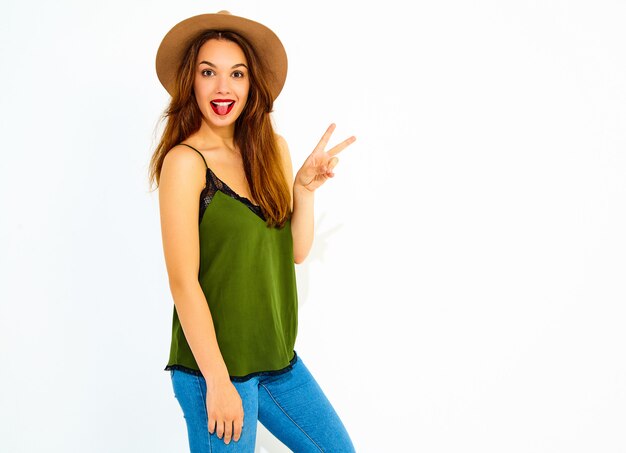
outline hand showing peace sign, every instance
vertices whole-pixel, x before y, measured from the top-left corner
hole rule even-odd
[[[357,139],[353,135],[328,151],[324,151],[329,139],[336,126],[333,122],[328,128],[314,150],[305,161],[300,169],[297,173],[294,182],[294,187],[301,186],[312,192],[318,188],[330,177],[334,177],[333,169],[338,162],[337,154]]]

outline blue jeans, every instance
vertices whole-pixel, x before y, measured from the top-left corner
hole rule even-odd
[[[175,397],[181,406],[186,423],[191,453],[245,452],[254,453],[258,419],[271,433],[293,451],[298,453],[315,452],[354,453],[355,449],[349,436],[338,415],[318,384],[305,365],[300,356],[296,354],[297,360],[289,371],[279,375],[255,376],[244,382],[232,382],[241,397],[244,411],[244,424],[239,441],[232,439],[228,445],[217,436],[217,429],[211,435],[208,430],[208,420],[206,406],[206,382],[204,378],[181,370],[170,370]]]

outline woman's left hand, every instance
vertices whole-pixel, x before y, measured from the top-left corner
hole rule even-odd
[[[342,142],[326,152],[324,150],[330,137],[336,126],[333,122],[326,131],[312,153],[308,157],[296,175],[294,182],[294,188],[302,187],[312,192],[318,188],[330,177],[334,177],[333,169],[338,164],[338,159],[336,155],[356,140],[356,137],[352,136]]]

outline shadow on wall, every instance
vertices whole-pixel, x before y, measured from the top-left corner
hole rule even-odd
[[[330,239],[336,232],[344,226],[341,222],[335,225],[322,231],[322,226],[326,217],[325,211],[320,214],[319,219],[315,224],[314,229],[314,238],[311,250],[306,259],[300,264],[296,265],[298,294],[299,308],[307,303],[309,291],[311,264],[318,262],[324,262],[325,255],[330,245]]]
[[[255,453],[292,453],[292,451],[281,442],[271,433],[259,422],[257,422],[257,436],[255,449]]]

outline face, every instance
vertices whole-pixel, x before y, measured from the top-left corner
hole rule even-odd
[[[247,63],[244,53],[238,45],[231,41],[211,39],[203,44],[199,50],[194,81],[194,91],[198,106],[209,125],[215,127],[234,127],[234,123],[244,109],[247,100],[250,84]]]

